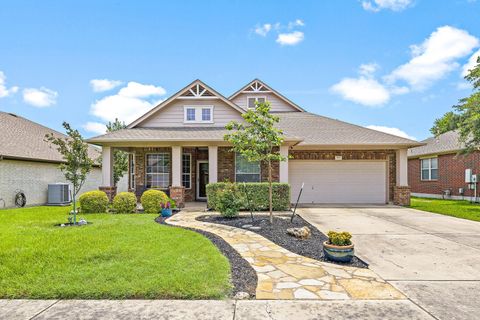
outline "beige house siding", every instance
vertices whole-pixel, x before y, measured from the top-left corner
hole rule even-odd
[[[161,109],[155,114],[139,124],[135,127],[171,127],[186,126],[196,127],[201,126],[224,127],[229,121],[234,120],[239,121],[243,120],[239,112],[219,99],[206,99],[196,100],[178,99],[180,100],[175,100]],[[195,123],[189,123],[191,124],[184,123],[184,107],[189,105],[198,106],[206,105],[204,106],[213,106],[213,119],[214,123],[209,124]]]
[[[247,108],[247,97],[266,97],[267,101],[269,101],[271,106],[271,112],[285,112],[298,111],[298,110],[274,94],[270,93],[241,93],[231,101],[243,108]]]

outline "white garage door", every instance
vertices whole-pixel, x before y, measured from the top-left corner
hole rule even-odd
[[[386,203],[387,183],[386,162],[382,161],[353,161],[289,160],[289,180],[292,190],[292,202],[296,202],[302,183],[305,183],[300,203]]]

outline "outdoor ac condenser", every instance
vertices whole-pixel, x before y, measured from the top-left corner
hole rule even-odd
[[[48,187],[48,205],[69,205],[71,202],[70,194],[69,185],[65,183],[56,183],[54,184],[49,184]]]

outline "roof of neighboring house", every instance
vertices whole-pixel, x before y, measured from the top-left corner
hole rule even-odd
[[[408,154],[409,157],[416,157],[425,155],[429,155],[447,153],[456,153],[464,148],[463,144],[459,142],[459,135],[458,131],[450,131],[435,137],[431,137],[422,141],[425,145],[409,149]]]
[[[55,147],[44,141],[45,135],[51,133],[59,137],[67,137],[66,135],[39,124],[17,115],[0,111],[0,157],[12,159],[32,160],[50,162],[64,162],[62,157]],[[92,159],[97,159],[100,155],[101,151],[96,146],[89,146],[89,154]]]

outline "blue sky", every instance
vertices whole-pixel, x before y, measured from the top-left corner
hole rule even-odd
[[[257,76],[309,111],[361,125],[424,139],[435,118],[450,110],[459,98],[469,95],[471,91],[461,74],[472,64],[474,54],[480,54],[480,1],[468,0],[434,1],[421,0],[267,1],[59,1],[1,1],[0,10],[0,110],[15,113],[60,131],[62,121],[69,122],[89,138],[103,129],[101,124],[117,116],[127,122],[198,77],[227,96]]]

